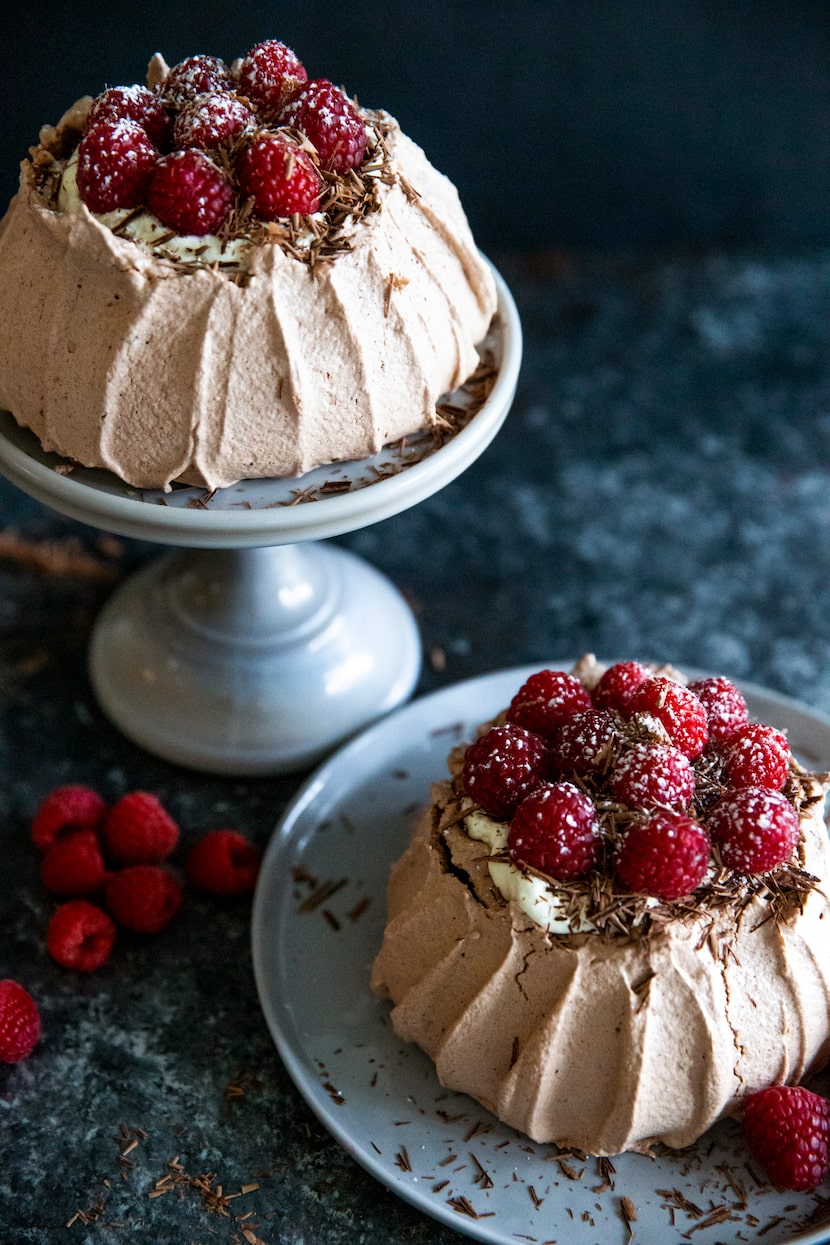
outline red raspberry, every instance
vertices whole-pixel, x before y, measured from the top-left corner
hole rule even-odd
[[[248,97],[263,116],[276,116],[287,95],[307,80],[307,72],[293,51],[277,40],[268,40],[255,45],[242,60],[239,71],[238,82],[240,92]]]
[[[750,1095],[745,1101],[742,1122],[751,1153],[776,1187],[801,1192],[812,1191],[820,1185],[830,1171],[830,1101],[804,1088],[781,1085],[767,1088]]]
[[[111,877],[106,887],[105,896],[106,907],[112,917],[125,928],[133,932],[150,934],[159,932],[168,925],[178,912],[184,899],[181,885],[167,870],[157,865],[142,864],[125,867]]]
[[[589,711],[594,707],[589,694],[577,678],[563,671],[546,669],[531,675],[513,697],[506,716],[508,721],[545,737],[550,736],[558,725],[574,714]]]
[[[280,123],[298,129],[309,139],[316,149],[323,167],[342,173],[359,166],[365,153],[366,135],[364,123],[358,111],[342,91],[325,79],[317,79],[309,82],[289,97],[280,114]]]
[[[40,1036],[41,1026],[39,1011],[35,1001],[26,989],[13,979],[0,980],[0,1063],[14,1063],[24,1060],[32,1051]]]
[[[286,136],[276,133],[262,132],[239,154],[236,170],[240,188],[243,194],[253,199],[255,214],[266,221],[296,214],[305,215],[318,211],[322,182],[310,157]]]
[[[105,911],[87,900],[79,899],[62,904],[55,912],[50,922],[47,935],[47,949],[52,958],[65,967],[84,972],[96,971],[109,959],[116,936],[116,927]]]
[[[608,756],[610,747],[615,737],[614,721],[606,710],[589,710],[574,714],[554,730],[550,743],[550,773],[571,774],[586,776],[601,768]]]
[[[195,149],[175,152],[160,159],[150,181],[147,199],[149,210],[165,225],[179,234],[201,236],[218,232],[228,215],[234,198],[232,187],[223,171],[203,152]]]
[[[494,726],[466,748],[462,778],[465,793],[496,820],[506,820],[513,814],[521,802],[542,780],[542,772],[546,759],[546,745],[539,736],[516,725]]]
[[[140,790],[127,794],[112,807],[103,825],[103,838],[106,849],[112,859],[121,865],[158,864],[174,850],[179,838],[179,827],[154,795]]]
[[[701,754],[707,742],[707,725],[705,709],[694,693],[682,685],[666,677],[655,676],[645,680],[630,697],[626,711],[628,717],[638,713],[646,713],[660,720],[672,742],[692,761]]]
[[[799,839],[800,825],[798,813],[782,793],[758,788],[747,787],[721,798],[707,815],[707,826],[715,842],[720,846],[721,858],[727,867],[743,873],[765,873],[775,868],[790,857]]]
[[[142,85],[108,88],[93,101],[85,127],[87,131],[103,122],[116,122],[120,120],[130,120],[140,124],[157,148],[162,151],[169,145],[172,129],[172,120],[160,97]]]
[[[173,66],[161,89],[164,100],[174,107],[181,108],[196,96],[217,91],[226,91],[232,88],[230,72],[224,61],[215,56],[200,54],[189,57]]]
[[[592,698],[595,706],[624,711],[631,696],[644,681],[652,675],[650,669],[641,663],[633,661],[615,663],[607,669],[592,692]]]
[[[709,741],[713,743],[721,743],[733,732],[746,724],[748,719],[748,711],[745,699],[734,683],[722,676],[714,676],[689,684],[689,690],[696,694],[706,710],[708,722]]]
[[[593,803],[585,793],[568,781],[539,787],[526,797],[515,812],[508,834],[508,853],[514,863],[532,868],[554,879],[565,881],[581,877],[590,871],[597,859],[601,842],[599,825]]]
[[[106,812],[106,804],[99,794],[86,786],[78,785],[67,785],[53,789],[42,801],[33,820],[31,833],[36,849],[46,851],[61,839],[80,829],[98,829]]]
[[[243,101],[230,94],[203,94],[190,101],[177,116],[174,129],[174,137],[177,148],[195,148],[206,150],[227,146],[247,128],[252,127],[256,121],[255,115]]]
[[[710,841],[705,829],[691,817],[675,811],[660,810],[641,821],[631,823],[617,843],[613,864],[618,878],[629,891],[671,901],[691,893],[705,878],[709,861]]]
[[[45,888],[54,895],[66,897],[78,897],[91,895],[102,889],[107,875],[105,864],[101,853],[97,834],[91,830],[80,830],[70,836],[62,839],[46,852],[41,863],[41,879]]]
[[[189,880],[200,889],[216,895],[236,895],[252,890],[256,882],[261,860],[260,851],[242,835],[231,830],[216,830],[206,835],[190,852],[186,867]]]
[[[727,740],[721,749],[726,783],[733,788],[760,787],[775,791],[783,790],[789,773],[790,749],[786,737],[773,727],[761,724],[749,724],[734,732]]]
[[[144,203],[148,186],[158,157],[154,145],[141,125],[134,121],[124,120],[116,122],[103,122],[88,131],[80,143],[78,150],[77,183],[80,196],[91,212],[101,214],[117,209],[138,207]]]
[[[661,806],[677,810],[685,809],[692,801],[695,791],[695,772],[688,758],[678,749],[670,745],[640,743],[633,746],[620,755],[615,762],[609,782],[609,787],[615,799],[628,806],[647,808]]]

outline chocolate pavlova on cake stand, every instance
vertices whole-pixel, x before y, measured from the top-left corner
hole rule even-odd
[[[91,678],[103,709],[128,736],[169,760],[222,773],[270,773],[302,767],[411,694],[420,670],[420,638],[409,606],[386,579],[350,552],[316,543],[398,514],[449,483],[486,448],[510,409],[520,364],[522,331],[506,284],[476,250],[455,190],[387,114],[361,108],[325,79],[313,79],[285,45],[270,39],[233,64],[197,55],[170,69],[159,55],[150,62],[146,85],[110,89],[71,107],[22,165],[21,188],[0,228],[0,406],[0,470],[22,489],[68,516],[118,534],[184,547],[143,569],[113,596],[97,623],[90,651]]]

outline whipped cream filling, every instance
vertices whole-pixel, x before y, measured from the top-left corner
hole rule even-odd
[[[161,257],[187,263],[232,264],[245,269],[252,242],[244,237],[225,240],[215,235],[171,235],[171,230],[149,211],[137,212],[133,209],[118,209],[104,214],[91,213],[101,224],[144,247],[150,252]],[[77,185],[78,152],[76,148],[62,175],[58,195],[58,207],[61,212],[77,213],[84,207]],[[314,236],[309,229],[307,241]]]
[[[487,862],[491,880],[507,902],[515,902],[526,916],[541,928],[552,934],[566,935],[577,933],[597,932],[597,927],[586,915],[586,903],[582,903],[582,911],[568,913],[568,900],[558,893],[554,884],[517,866],[507,859],[492,859]],[[496,821],[479,810],[468,815],[464,820],[464,827],[470,837],[487,845],[493,858],[507,854],[509,823]],[[658,907],[660,900],[650,896],[645,907]]]

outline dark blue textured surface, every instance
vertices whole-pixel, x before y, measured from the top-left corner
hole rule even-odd
[[[560,255],[496,257],[519,302],[526,335],[526,358],[515,407],[496,442],[463,477],[415,509],[343,541],[393,577],[416,604],[428,655],[421,691],[494,668],[595,650],[602,656],[670,659],[765,683],[830,713],[830,257],[818,253],[663,258]],[[85,655],[90,626],[109,587],[75,576],[45,575],[9,559],[0,561],[0,829],[2,840],[0,974],[24,981],[42,1005],[45,1038],[26,1064],[0,1068],[0,1238],[4,1243],[241,1241],[242,1224],[212,1215],[192,1187],[151,1200],[147,1195],[176,1155],[189,1173],[214,1172],[227,1193],[256,1180],[260,1189],[231,1203],[267,1244],[448,1244],[457,1238],[385,1192],[332,1143],[298,1097],[274,1052],[256,1002],[248,948],[248,909],[244,902],[223,907],[192,895],[176,925],[156,940],[125,939],[108,967],[86,980],[53,966],[43,949],[50,904],[40,887],[27,824],[41,795],[59,782],[91,781],[109,798],[142,786],[158,793],[181,821],[186,841],[217,825],[236,825],[263,845],[298,779],[232,781],[193,775],[154,759],[124,740],[99,714],[86,680]],[[135,544],[101,554],[96,533],[58,517],[0,482],[0,524],[32,540],[76,538],[123,574],[155,551]],[[117,1163],[119,1126],[144,1130],[125,1180]],[[242,1068],[248,1077],[245,1095],[229,1104],[224,1090]],[[105,1209],[95,1222],[62,1226],[103,1199]]]

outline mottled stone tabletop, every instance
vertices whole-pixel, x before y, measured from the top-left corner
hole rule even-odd
[[[514,408],[496,441],[464,477],[412,510],[341,540],[389,575],[412,600],[422,632],[426,662],[418,694],[497,668],[594,652],[605,658],[669,659],[761,683],[830,714],[830,254],[496,257],[517,299],[525,330],[525,360]],[[3,884],[0,893],[0,977],[14,977],[30,989],[42,1009],[43,1039],[26,1063],[0,1067],[0,1242],[33,1242],[206,1242],[448,1244],[459,1237],[386,1191],[335,1143],[305,1105],[280,1061],[258,1006],[251,965],[248,901],[222,904],[191,893],[176,923],[157,939],[122,938],[108,966],[87,978],[62,969],[45,954],[45,931],[53,903],[41,888],[28,828],[40,796],[59,783],[89,782],[111,800],[135,787],[156,791],[182,824],[183,847],[217,825],[237,827],[263,846],[301,777],[235,780],[190,773],[150,756],[120,736],[100,713],[86,677],[86,650],[96,612],[118,581],[158,550],[97,532],[60,517],[0,481],[0,824]],[[225,1193],[258,1186],[227,1203],[206,1194],[206,1176]],[[172,1192],[149,1196],[171,1169],[178,1175]]]

